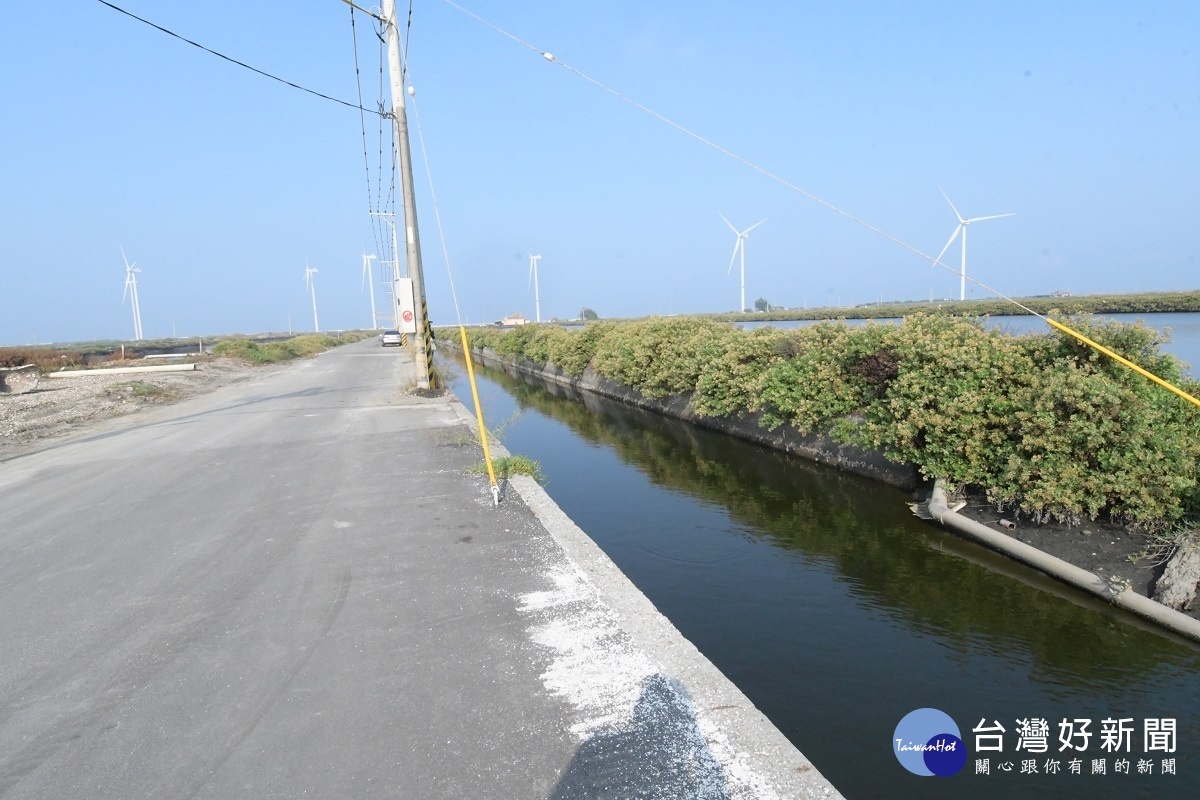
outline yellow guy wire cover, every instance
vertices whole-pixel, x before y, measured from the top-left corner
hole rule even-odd
[[[1133,370],[1166,389],[1174,393],[1200,408],[1200,400],[1188,394],[1181,389],[1153,374],[1123,357],[1065,325],[1047,317],[1046,321],[1055,328],[1075,338]]]
[[[465,327],[460,325],[461,338],[476,414],[480,437],[483,450],[491,487],[495,490],[498,486],[493,467],[487,435],[487,430],[485,426],[475,380],[470,350]]]

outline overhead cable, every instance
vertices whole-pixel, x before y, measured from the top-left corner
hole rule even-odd
[[[544,60],[562,67],[597,87],[702,143],[888,240],[955,275],[959,276],[1045,322],[1052,327],[1073,337],[1107,355],[1199,407],[1200,400],[1190,395],[1065,325],[1037,312],[1010,296],[970,276],[965,276],[958,270],[940,261],[941,256],[935,257],[817,196],[647,107],[560,60],[551,53],[521,39],[451,0],[442,1],[524,47],[542,56]]]
[[[360,111],[360,128],[363,146],[363,155],[368,205],[368,213],[373,209],[369,161],[365,123],[365,113],[362,109],[362,91],[361,76],[359,64],[356,27],[354,13],[355,8],[351,3],[350,8],[350,19],[356,81]],[[381,252],[380,245],[380,227],[376,217],[371,216],[371,220],[376,247],[376,252]]]
[[[231,63],[278,82],[307,93],[342,105],[351,108],[375,114],[382,113],[372,109],[366,109],[359,105],[333,97],[305,87],[257,68],[207,47],[130,12],[105,0],[96,0],[101,4],[170,36]]]

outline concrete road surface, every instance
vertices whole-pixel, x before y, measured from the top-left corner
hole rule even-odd
[[[575,562],[557,540],[571,526],[532,482],[521,483],[544,507],[532,510],[513,489],[497,510],[482,478],[464,471],[479,459],[456,399],[418,399],[397,390],[412,379],[409,355],[371,338],[188,401],[109,424],[106,428],[0,464],[0,794],[14,798],[476,798],[833,796],[821,777],[672,629],[574,529]],[[621,597],[606,600],[606,581]]]

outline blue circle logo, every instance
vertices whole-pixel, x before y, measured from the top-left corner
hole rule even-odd
[[[905,769],[916,775],[948,777],[957,774],[965,766],[967,754],[958,726],[948,715],[938,709],[922,708],[910,712],[898,723],[893,736],[893,750],[897,759]]]

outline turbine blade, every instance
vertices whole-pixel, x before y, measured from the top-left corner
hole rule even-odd
[[[740,233],[732,223],[728,219],[724,217],[723,213],[718,213],[727,225],[736,235],[740,235]]]
[[[945,253],[957,238],[959,234],[963,229],[965,223],[960,223],[955,229],[953,233],[931,265],[931,268],[940,264],[940,260]],[[948,265],[941,264],[948,269]]]
[[[731,270],[737,256],[739,247],[742,245],[742,240],[740,236],[735,240],[735,244],[727,272],[727,276],[731,274]]]
[[[743,238],[752,230],[767,221],[766,217],[764,219],[755,224],[748,228],[740,234]]]
[[[1015,213],[994,215],[971,218],[963,221],[964,223],[969,223],[986,220],[995,219],[1006,217],[1014,216]]]
[[[939,186],[939,190],[940,190],[955,214],[960,223],[966,222],[948,196],[943,189]]]
[[[121,248],[121,251],[124,262],[127,270],[130,266],[122,245]]]

